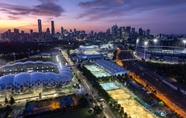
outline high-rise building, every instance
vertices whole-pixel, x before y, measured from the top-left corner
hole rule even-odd
[[[24,31],[22,29],[21,34],[24,35]]]
[[[147,37],[151,36],[150,35],[150,29],[147,29],[146,34]]]
[[[19,34],[19,29],[15,28],[14,29],[14,34]]]
[[[62,28],[61,26],[61,34],[63,34],[64,30],[63,26]]]
[[[115,25],[112,26],[112,36],[115,37],[117,36],[118,27],[116,23]]]
[[[129,33],[130,33],[131,27],[129,26],[126,27],[126,32]]]
[[[93,36],[94,32],[95,31],[91,30],[91,36]]]
[[[30,35],[34,34],[33,33],[33,30],[31,28],[30,30]]]
[[[50,34],[50,29],[48,27],[46,30],[47,35],[48,34]]]
[[[42,26],[41,21],[42,20],[38,19],[38,31],[40,36],[42,33]]]
[[[135,28],[132,28],[132,34],[136,33],[135,32]]]
[[[12,30],[8,29],[8,38],[11,38],[11,31]]]
[[[74,34],[76,34],[76,29],[74,27]]]
[[[30,29],[30,38],[32,41],[33,37],[33,31],[34,30]]]
[[[54,21],[51,21],[51,28],[52,36],[54,36],[55,32]]]
[[[143,29],[141,28],[139,28],[139,36],[142,36],[143,34]]]

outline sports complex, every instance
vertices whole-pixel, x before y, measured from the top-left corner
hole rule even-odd
[[[104,90],[106,90],[109,95],[116,101],[121,105],[121,107],[125,108],[124,109],[124,112],[128,112],[126,113],[133,118],[152,118],[156,117],[155,115],[143,106],[140,104],[134,99],[135,97],[129,90],[122,88],[114,82],[110,82],[108,83],[104,83],[100,84]]]
[[[20,94],[27,93],[33,90],[36,91],[38,90],[41,91],[45,90],[45,88],[53,88],[69,84],[70,83],[73,76],[72,71],[66,66],[62,66],[59,64],[58,64],[51,62],[36,61],[36,62],[31,61],[28,61],[24,62],[19,62],[12,64],[8,64],[1,67],[0,70],[1,75],[0,80],[0,92],[3,93],[9,93]]]
[[[85,65],[83,66],[88,69],[96,78],[104,77],[108,77],[122,75],[129,73],[129,71],[122,67],[117,65],[117,64],[109,60],[97,60],[93,61],[93,62],[94,63]]]
[[[138,97],[133,94],[130,90],[124,87],[124,86],[117,82],[109,80],[109,82],[102,82],[104,81],[99,82],[99,85],[108,93],[110,97],[124,108],[124,112],[125,112],[130,116],[133,118],[153,118],[157,116],[153,113],[154,112],[149,111],[146,107],[140,104],[136,99],[140,99]],[[97,79],[101,78],[102,79],[110,78],[127,74],[129,71],[113,62],[109,60],[95,60],[91,63],[93,64],[87,64],[83,66],[92,73],[95,77]]]

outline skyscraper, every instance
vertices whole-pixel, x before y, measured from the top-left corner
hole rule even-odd
[[[147,37],[151,36],[150,35],[150,29],[147,29],[146,34]]]
[[[51,26],[52,36],[54,36],[55,32],[54,21],[51,21]]]
[[[139,28],[139,36],[142,36],[143,34],[143,29],[141,28]]]
[[[33,30],[31,28],[30,30],[30,35],[34,34],[33,33]]]
[[[42,33],[42,26],[41,21],[42,20],[38,19],[38,31],[40,36]]]
[[[62,28],[61,26],[61,34],[63,34],[64,30],[63,26]]]

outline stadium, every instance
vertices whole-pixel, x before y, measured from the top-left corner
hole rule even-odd
[[[0,78],[0,93],[12,93],[16,94],[27,93],[30,91],[44,90],[46,88],[54,88],[60,86],[66,85],[70,83],[73,76],[72,71],[67,66],[63,66],[56,64],[52,62],[48,62],[38,61],[35,62],[31,61],[27,61],[25,62],[19,62],[12,64],[8,64],[1,67],[0,68],[1,77]]]

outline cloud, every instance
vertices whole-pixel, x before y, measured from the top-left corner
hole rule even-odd
[[[7,13],[11,15],[30,15],[49,16],[53,16],[58,17],[62,15],[65,11],[63,8],[55,3],[54,2],[58,0],[38,0],[41,1],[41,4],[34,6],[30,7],[17,5],[6,4],[4,3],[0,3],[1,8],[0,11]]]
[[[7,17],[11,20],[16,20],[20,19],[20,17],[10,16]]]
[[[60,0],[39,0],[37,1],[46,2],[56,2]]]
[[[81,2],[77,5],[83,9],[85,10],[80,14],[77,17],[78,19],[83,18],[87,19],[88,21],[92,21],[104,19],[112,18],[121,18],[130,16],[133,17],[142,14],[150,14],[156,11],[157,10],[168,10],[173,9],[177,7],[185,5],[186,6],[186,1],[184,0],[178,0],[180,1],[174,0],[133,0],[89,0],[91,1]],[[186,7],[184,8],[186,11]]]

